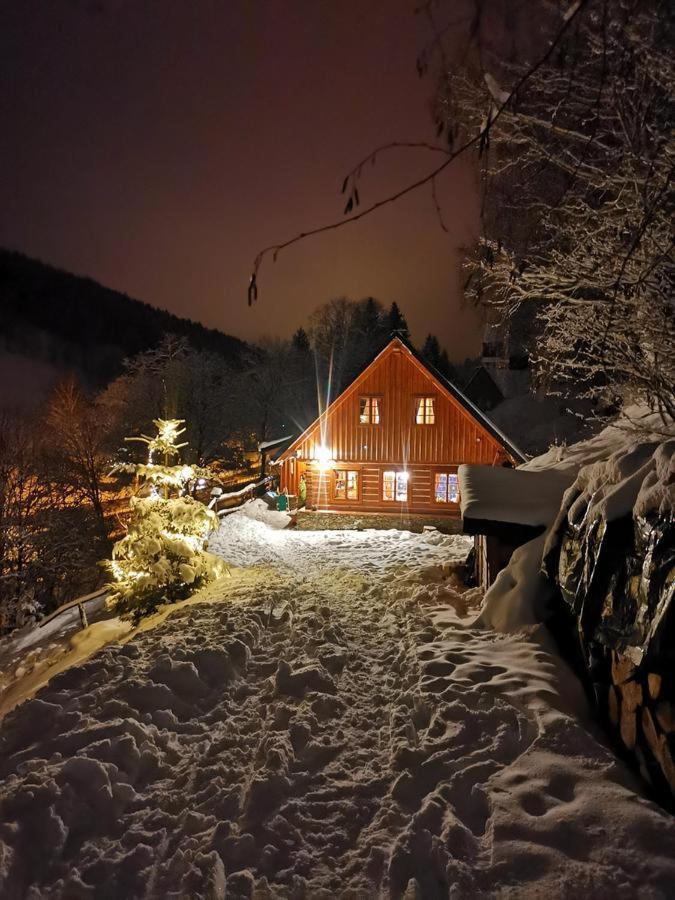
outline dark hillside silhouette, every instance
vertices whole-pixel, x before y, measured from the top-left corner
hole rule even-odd
[[[166,332],[186,337],[194,348],[220,354],[236,366],[248,348],[244,342],[234,337],[154,307],[103,286],[88,278],[77,276],[12,251],[0,250],[0,350],[12,351],[62,367],[76,369],[91,386],[104,384],[121,373],[123,359],[158,345]]]

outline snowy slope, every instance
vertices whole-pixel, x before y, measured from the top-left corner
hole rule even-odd
[[[226,517],[211,546],[242,567],[148,629],[102,649],[83,664],[63,672],[3,720],[0,738],[0,896],[17,897],[394,898],[405,897],[666,897],[675,879],[675,823],[645,798],[629,773],[601,742],[589,724],[582,689],[535,626],[529,635],[502,635],[474,623],[480,592],[462,590],[452,560],[464,556],[467,545],[463,538],[383,532],[296,533],[272,528],[250,512]]]

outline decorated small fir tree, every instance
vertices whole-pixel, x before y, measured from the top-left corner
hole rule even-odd
[[[136,622],[162,604],[184,599],[205,583],[227,572],[224,562],[206,551],[208,534],[219,525],[217,515],[188,494],[189,486],[199,478],[208,476],[208,470],[178,463],[180,451],[186,444],[177,442],[185,429],[181,427],[185,420],[154,420],[158,433],[153,437],[143,436],[126,439],[144,442],[148,448],[147,463],[121,463],[114,470],[134,474],[148,490],[147,495],[132,497],[130,519],[126,536],[114,545],[111,561],[105,564],[115,579],[110,585],[110,601],[118,612],[128,615]]]

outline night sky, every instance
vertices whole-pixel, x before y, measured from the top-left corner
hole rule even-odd
[[[2,0],[0,14],[0,244],[94,279],[143,300],[248,339],[265,334],[289,336],[318,304],[334,296],[374,296],[387,304],[396,299],[405,312],[416,341],[435,331],[456,360],[478,351],[480,330],[474,312],[460,308],[456,248],[470,239],[477,219],[474,180],[466,162],[449,169],[438,186],[448,233],[441,230],[428,188],[354,226],[295,245],[261,270],[259,303],[248,309],[246,289],[253,258],[260,248],[341,216],[344,201],[339,192],[344,173],[375,147],[392,140],[434,140],[430,109],[435,79],[419,79],[415,69],[416,54],[429,33],[424,20],[412,13],[417,0],[46,0]],[[416,149],[381,158],[361,186],[363,204],[422,173],[434,157]]]

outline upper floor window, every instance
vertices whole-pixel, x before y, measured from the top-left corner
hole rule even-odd
[[[435,501],[438,503],[459,503],[459,497],[458,476],[454,473],[435,473]]]
[[[415,418],[416,424],[427,425],[431,425],[435,423],[435,398],[431,396],[416,397],[416,413]]]
[[[359,496],[358,475],[358,471],[348,470],[334,470],[334,499],[341,500],[357,500]]]
[[[359,399],[359,424],[380,424],[380,397],[366,396]]]

